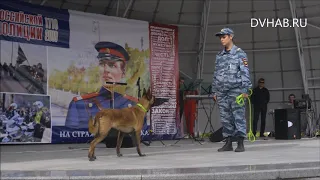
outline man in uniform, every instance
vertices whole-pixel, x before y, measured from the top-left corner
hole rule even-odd
[[[35,140],[36,142],[40,142],[43,136],[44,131],[46,122],[46,117],[44,115],[44,110],[43,112],[44,105],[41,101],[37,101],[33,103],[33,111],[34,115],[35,129],[34,134]]]
[[[235,152],[242,152],[246,149],[244,149],[243,141],[246,136],[246,129],[245,106],[241,106],[236,103],[236,97],[242,94],[244,97],[248,97],[248,92],[252,85],[249,72],[247,56],[246,53],[235,45],[233,43],[234,32],[229,28],[224,28],[216,34],[220,39],[221,42],[224,47],[222,51],[217,54],[216,59],[215,66],[215,70],[213,78],[212,88],[213,96],[214,100],[218,102],[223,129],[223,135],[226,139],[226,143],[223,147],[218,150],[219,152],[226,151],[233,151],[232,142],[233,137],[236,137],[238,141],[238,146],[235,150]]]
[[[103,109],[113,108],[112,97],[112,93],[106,85],[106,82],[120,82],[125,74],[125,69],[127,62],[130,58],[126,50],[121,46],[117,44],[110,42],[99,42],[95,45],[95,49],[99,52],[97,57],[99,61],[100,77],[102,84],[100,91],[76,97],[70,102],[65,124],[66,128],[77,129],[88,129],[88,120],[94,117],[96,113]],[[114,109],[119,109],[133,106],[137,103],[138,99],[131,96],[125,95],[114,92]],[[113,130],[109,133],[115,135],[116,132]]]
[[[9,120],[13,120],[18,117],[19,117],[18,110],[18,105],[15,103],[11,103],[6,112],[6,116]]]

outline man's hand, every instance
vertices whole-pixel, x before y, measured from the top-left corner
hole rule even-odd
[[[215,94],[213,97],[214,101],[217,101],[217,96]]]
[[[244,93],[241,95],[245,98],[248,98],[248,94]]]

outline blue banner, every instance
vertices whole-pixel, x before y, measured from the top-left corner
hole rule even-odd
[[[53,144],[66,143],[87,143],[93,140],[94,139],[94,135],[89,132],[88,133],[88,128],[78,128],[80,129],[75,128],[71,128],[64,126],[52,126],[52,139],[51,143]],[[144,141],[148,141],[154,139],[170,139],[170,137],[160,138],[162,137],[154,136],[148,132],[149,131],[150,127],[145,124],[143,129],[141,132],[141,140]],[[117,138],[117,130],[111,130],[109,133],[108,137],[113,138],[115,141]]]
[[[54,144],[65,143],[85,143],[90,141],[94,139],[94,136],[90,133],[88,132],[88,128],[75,129],[66,127],[64,126],[52,126],[52,142],[50,142]]]
[[[50,8],[14,0],[0,0],[0,40],[12,41],[16,42],[33,44],[45,46],[51,46],[65,48],[69,48],[70,27],[69,26],[69,14],[68,10],[61,10],[53,8]]]

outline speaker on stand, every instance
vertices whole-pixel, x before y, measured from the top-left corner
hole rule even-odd
[[[301,139],[300,110],[298,109],[275,109],[274,115],[275,119],[275,139],[289,140],[294,139]]]

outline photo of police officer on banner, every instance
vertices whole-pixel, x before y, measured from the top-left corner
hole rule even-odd
[[[66,128],[76,129],[80,128],[80,129],[88,127],[88,119],[94,118],[95,114],[101,110],[110,108],[119,109],[134,106],[139,99],[125,94],[121,94],[117,92],[113,92],[114,90],[113,86],[107,83],[120,83],[125,76],[126,70],[126,66],[130,58],[128,52],[121,46],[115,43],[111,42],[98,42],[95,46],[95,48],[98,53],[97,60],[99,63],[99,70],[101,83],[102,85],[99,91],[74,97],[70,103],[69,106],[65,124]],[[117,130],[113,130],[109,133],[109,137],[116,137],[117,134]],[[115,96],[112,99],[112,93]],[[114,105],[112,101],[112,100],[114,100]]]

